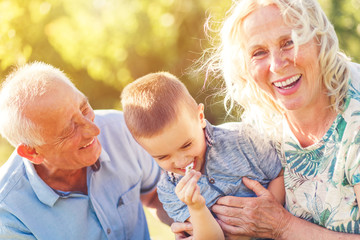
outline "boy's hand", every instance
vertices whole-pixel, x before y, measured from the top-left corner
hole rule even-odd
[[[201,176],[201,173],[194,170],[190,170],[189,172],[185,174],[185,175],[176,186],[175,191],[179,199],[183,202],[188,206],[192,208],[197,209],[205,206],[205,201],[204,197],[200,194],[200,188],[197,184],[197,182]]]

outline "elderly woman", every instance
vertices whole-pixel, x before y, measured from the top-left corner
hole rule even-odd
[[[266,238],[283,239],[360,239],[360,222],[359,203],[360,195],[360,68],[339,51],[337,38],[334,29],[316,0],[242,0],[235,3],[223,25],[221,32],[221,45],[208,62],[210,70],[222,73],[226,83],[227,99],[232,103],[237,103],[243,107],[244,111],[242,118],[279,141],[279,152],[283,157],[284,177],[286,192],[286,209],[275,201],[274,197],[256,181],[243,178],[244,183],[257,194],[258,198],[221,197],[212,209],[229,239],[235,239],[241,235]],[[181,231],[192,226],[173,224],[172,228],[178,239],[183,238]]]

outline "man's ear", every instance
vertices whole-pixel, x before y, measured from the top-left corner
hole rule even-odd
[[[24,144],[19,144],[17,148],[17,153],[22,157],[26,158],[31,161],[31,162],[35,164],[39,164],[42,163],[43,160],[42,159],[38,154],[35,149],[36,148],[30,147]]]
[[[204,106],[201,102],[198,106],[198,111],[199,117],[201,124],[202,128],[205,128],[206,126],[205,116],[204,111]]]

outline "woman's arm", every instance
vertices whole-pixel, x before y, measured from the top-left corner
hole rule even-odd
[[[335,240],[360,239],[360,235],[341,233],[332,231],[298,218],[290,214],[275,198],[268,190],[263,187],[256,181],[244,178],[243,181],[245,185],[256,193],[258,197],[252,198],[245,198],[228,196],[220,198],[217,203],[212,209],[220,220],[219,223],[228,239],[238,239],[237,236],[244,235],[263,238],[270,238],[282,240],[303,240],[314,239],[314,237],[318,240]]]
[[[283,171],[285,170],[281,170],[278,177],[272,180],[269,184],[268,189],[281,205],[284,205],[285,201],[285,191],[284,180]]]
[[[354,190],[356,195],[357,203],[360,204],[360,184],[356,184],[355,186],[354,184]]]

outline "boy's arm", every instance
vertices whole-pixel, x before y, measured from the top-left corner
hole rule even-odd
[[[193,235],[194,239],[198,240],[199,239],[208,240],[212,239],[216,240],[220,240],[225,239],[224,234],[220,226],[212,215],[209,209],[208,209],[205,204],[204,206],[199,208],[195,208],[189,207],[189,211],[191,216],[189,220],[192,223],[193,227]]]
[[[176,193],[180,200],[184,202],[188,207],[191,218],[187,219],[192,223],[193,227],[193,235],[194,239],[199,240],[210,240],[212,239],[217,240],[221,240],[225,239],[223,232],[220,226],[212,215],[210,211],[206,206],[204,197],[200,193],[200,187],[196,184],[202,173],[192,170],[184,176],[176,186]]]
[[[277,177],[270,182],[268,186],[268,190],[273,194],[276,199],[280,204],[284,205],[285,201],[285,193],[284,178],[283,174],[284,170],[282,169]],[[360,195],[360,192],[359,193]]]

